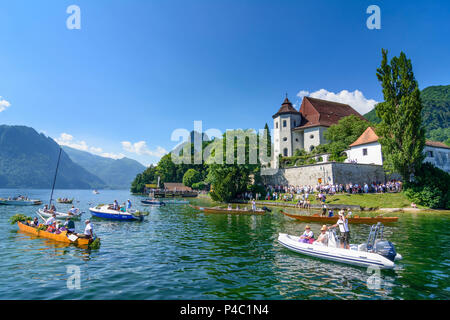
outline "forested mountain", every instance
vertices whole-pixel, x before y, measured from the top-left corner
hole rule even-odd
[[[129,189],[130,186],[137,174],[145,170],[145,167],[137,161],[127,158],[117,159],[117,160],[94,155],[88,152],[77,150],[63,145],[63,149],[73,161],[91,173],[94,174],[104,181],[109,188],[118,189]]]
[[[421,97],[424,108],[422,112],[423,121],[426,131],[426,137],[432,140],[444,142],[448,145],[450,145],[450,85],[444,86],[430,86],[421,91]],[[376,115],[375,108],[371,111],[363,116],[374,124],[380,122],[380,120]]]
[[[0,125],[0,188],[51,188],[55,172],[60,147],[53,139],[37,132],[32,128],[24,126],[16,126]],[[56,188],[65,189],[75,188],[80,189],[101,188],[105,187],[105,183],[99,178],[72,161],[66,153],[62,151],[60,164],[56,181]]]

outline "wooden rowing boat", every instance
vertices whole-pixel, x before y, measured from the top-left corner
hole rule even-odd
[[[85,246],[89,245],[92,241],[92,239],[81,238],[77,238],[75,241],[71,241],[67,236],[67,231],[62,231],[61,233],[57,234],[52,233],[44,231],[45,230],[39,230],[35,227],[29,226],[21,222],[18,222],[18,226],[21,231],[40,237],[54,240],[60,242],[61,242],[78,245],[81,246]]]
[[[206,213],[211,213],[232,214],[241,214],[258,215],[262,215],[266,212],[264,211],[266,210],[258,209],[255,211],[251,210],[239,209],[232,209],[216,207],[207,207],[195,206],[191,205],[189,206],[195,209],[200,210]]]
[[[74,199],[69,199],[65,200],[58,198],[57,201],[58,203],[65,204],[72,204]]]
[[[285,212],[281,210],[279,211],[286,216],[296,219],[300,221],[311,222],[336,223],[339,217],[337,215],[332,217],[322,216],[318,214],[308,215],[298,215]],[[348,223],[359,224],[371,224],[379,222],[386,223],[394,222],[398,221],[398,217],[386,217],[382,216],[370,217],[361,217],[356,215],[348,219]]]

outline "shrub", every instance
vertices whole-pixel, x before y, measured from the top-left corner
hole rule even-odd
[[[448,187],[450,184],[450,175],[444,171],[436,167],[429,163],[423,163],[420,172],[415,177],[415,181],[411,182],[405,183],[405,195],[414,203],[432,208],[437,208],[450,209],[450,196],[448,191]]]

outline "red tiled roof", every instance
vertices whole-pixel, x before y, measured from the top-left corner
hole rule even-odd
[[[433,147],[437,147],[442,148],[450,149],[450,147],[445,144],[441,142],[436,141],[426,140],[425,145]]]
[[[340,119],[353,114],[354,115],[364,120],[367,120],[349,105],[335,102],[308,97],[304,97],[300,108],[300,112],[302,115],[302,122],[298,128],[297,126],[294,130],[317,126],[323,126],[328,127],[334,124],[337,124]]]
[[[296,114],[300,113],[292,106],[292,103],[288,100],[287,96],[286,98],[281,106],[281,107],[277,113],[273,115],[273,118],[276,118],[278,115],[283,114],[288,114],[292,113]]]
[[[349,146],[351,147],[365,144],[372,143],[378,141],[379,138],[372,127],[368,127],[358,139]]]

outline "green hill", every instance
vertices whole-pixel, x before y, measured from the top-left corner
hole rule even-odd
[[[137,174],[145,170],[145,167],[137,161],[127,158],[117,159],[117,160],[94,155],[88,152],[82,151],[65,146],[63,146],[63,149],[73,161],[91,173],[94,174],[107,184],[108,188],[117,189],[129,189],[130,186]]]
[[[54,176],[60,147],[53,139],[37,132],[32,128],[24,126],[14,126],[0,125],[0,188],[51,188]],[[72,161],[67,154],[63,151],[61,155],[61,159],[55,187],[61,189],[81,189],[102,188],[106,185],[102,180]]]
[[[421,91],[421,98],[424,107],[422,113],[423,121],[426,131],[426,137],[432,140],[444,142],[450,146],[450,85],[445,86],[430,86]],[[366,119],[374,123],[378,123],[381,121],[376,115],[375,109],[374,109],[364,115]]]

